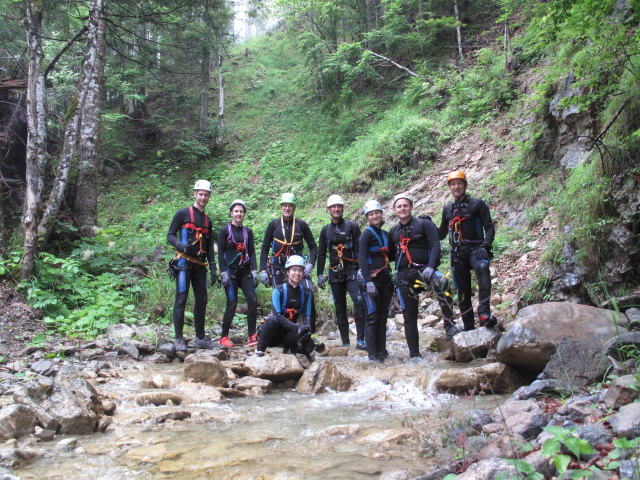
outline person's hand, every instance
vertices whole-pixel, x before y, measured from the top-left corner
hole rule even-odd
[[[302,325],[298,327],[298,333],[301,335],[311,334],[311,330],[310,326],[306,325]]]
[[[199,251],[199,247],[195,245],[192,245],[188,243],[184,243],[179,241],[176,244],[176,248],[178,251],[192,256],[197,254]]]
[[[257,287],[259,283],[258,276],[258,272],[254,270],[254,271],[251,272],[252,277],[254,282],[254,285]]]
[[[260,280],[262,284],[266,287],[270,286],[269,285],[269,277],[266,271],[264,270],[260,272]]]
[[[473,253],[476,259],[479,260],[489,260],[489,255],[487,250],[483,247],[478,247]]]
[[[211,279],[210,284],[213,286],[220,285],[220,280],[218,279],[217,272],[215,269],[211,269],[210,276]]]
[[[435,272],[433,268],[429,267],[427,267],[422,271],[422,275],[425,281],[427,281],[427,282],[431,280]]]
[[[327,276],[323,275],[319,275],[318,278],[318,287],[324,290],[326,286]]]
[[[313,268],[313,264],[309,263],[307,263],[304,268],[304,278],[310,278]]]
[[[372,281],[370,281],[366,283],[366,293],[371,296],[377,296],[377,289],[375,285]]]
[[[180,241],[178,241],[175,246],[175,247],[178,252],[185,253],[185,246],[187,246]]]
[[[230,279],[229,274],[225,271],[221,273],[221,283],[224,288],[228,288],[230,285]]]

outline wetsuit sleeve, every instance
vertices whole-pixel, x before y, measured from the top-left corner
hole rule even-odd
[[[495,234],[495,227],[492,221],[489,208],[484,201],[480,200],[480,215],[481,221],[484,231],[484,239],[482,244],[485,248],[490,249],[494,240]]]
[[[177,235],[179,230],[182,225],[182,213],[179,209],[174,216],[170,225],[167,235],[167,240],[174,248],[179,240]]]
[[[247,254],[248,254],[250,258],[251,270],[253,271],[257,270],[256,256],[254,238],[253,231],[250,229],[248,229],[248,245],[246,246],[247,250]]]
[[[284,316],[280,315],[276,315],[275,319],[280,326],[291,331],[293,331],[297,332],[298,328],[298,325],[286,319]]]
[[[371,239],[371,233],[369,230],[365,229],[363,233],[361,234],[359,242],[359,252],[363,252],[362,253],[359,264],[361,273],[365,282],[371,281],[370,272],[370,268],[368,262],[368,256],[369,246]]]
[[[446,211],[446,207],[443,207],[442,216],[440,225],[438,229],[439,239],[442,240],[447,236],[448,232],[448,223]]]
[[[208,261],[209,267],[212,272],[216,272],[217,268],[215,259],[214,238],[212,229],[210,229],[210,233],[206,237],[206,256]],[[209,219],[209,225],[212,225],[210,217]]]
[[[321,231],[319,241],[319,247],[317,261],[317,275],[319,276],[323,274],[326,260],[326,253],[328,245],[327,244],[327,226],[324,226]]]
[[[439,233],[437,228],[433,222],[429,220],[423,220],[422,223],[423,223],[424,233],[428,243],[429,253],[429,260],[428,267],[436,269],[439,263],[441,250],[440,245]]]
[[[272,313],[274,313],[274,315],[278,316],[282,315],[283,312],[280,311],[281,307],[281,293],[279,289],[275,288],[272,293]]]
[[[265,232],[261,248],[260,263],[260,271],[265,270],[267,265],[267,261],[272,242],[273,242],[274,224],[272,220],[269,224]]]
[[[354,259],[360,259],[360,250],[359,243],[361,235],[361,231],[359,226],[354,222],[353,224],[352,222],[353,228],[352,234],[353,240],[353,251]]]
[[[228,266],[225,256],[227,229],[228,228],[224,227],[219,231],[217,242],[218,254],[218,262],[220,273],[226,270]]]
[[[313,265],[315,264],[317,259],[318,251],[317,245],[310,228],[306,222],[301,222],[302,224],[303,235],[309,249],[309,256],[307,261]]]
[[[388,237],[389,259],[393,259],[396,270],[398,269],[397,260],[397,251],[396,236],[398,231],[398,227],[396,224],[389,232]]]

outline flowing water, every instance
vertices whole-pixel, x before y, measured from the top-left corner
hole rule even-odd
[[[162,373],[171,389],[184,382],[181,365],[145,365],[137,370],[128,370],[97,388],[117,401],[118,407],[113,423],[105,433],[77,436],[78,446],[71,451],[61,451],[56,441],[37,444],[45,452],[39,459],[14,473],[22,479],[61,479],[78,478],[95,480],[120,479],[199,479],[214,478],[237,479],[378,479],[384,472],[403,471],[416,475],[426,472],[435,462],[434,454],[420,453],[418,430],[428,436],[434,433],[445,417],[478,406],[478,401],[431,393],[424,375],[435,367],[433,359],[416,363],[398,362],[392,366],[377,367],[379,375],[363,376],[357,390],[304,396],[292,390],[277,390],[265,396],[232,399],[225,403],[201,403],[171,406],[140,406],[125,399],[132,393],[139,392],[141,383],[155,373]],[[363,363],[361,357],[346,357],[335,361]],[[211,388],[190,384],[193,389]]]

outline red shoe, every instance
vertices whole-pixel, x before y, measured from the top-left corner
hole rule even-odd
[[[228,338],[227,336],[223,337],[222,337],[219,342],[221,346],[228,347],[233,347],[234,345]]]
[[[249,346],[253,346],[257,345],[258,341],[258,337],[257,334],[253,334],[250,338],[247,344]]]

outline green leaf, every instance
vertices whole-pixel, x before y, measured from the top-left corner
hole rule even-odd
[[[560,452],[561,448],[561,442],[556,438],[550,438],[545,440],[542,446],[541,451],[542,455],[548,456],[552,456]]]
[[[559,454],[561,455],[556,455],[553,459],[557,469],[559,473],[561,473],[565,472],[567,468],[571,461],[571,457],[567,456],[569,455]]]

